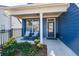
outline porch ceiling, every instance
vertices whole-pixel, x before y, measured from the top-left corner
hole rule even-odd
[[[22,15],[14,15],[15,17],[23,19],[21,18],[28,18],[26,19],[33,18],[40,18],[39,15],[40,14],[26,14]],[[43,18],[52,18],[57,17],[61,15],[60,11],[59,13],[45,13],[43,14]]]
[[[40,13],[44,13],[44,17],[50,17],[48,16],[53,17],[58,17],[61,13],[66,12],[68,7],[69,7],[69,4],[65,3],[49,3],[51,4],[47,3],[49,4],[37,4],[26,6],[20,6],[10,7],[5,9],[9,15],[12,15],[18,17],[26,17],[27,15],[27,18],[33,17],[32,18],[34,17],[39,18],[38,14]],[[30,16],[29,17],[29,15],[30,15]]]

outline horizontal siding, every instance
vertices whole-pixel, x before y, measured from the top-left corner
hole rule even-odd
[[[59,21],[58,26],[58,31],[60,35],[61,35],[63,39],[61,39],[66,45],[72,49],[75,53],[79,55],[79,45],[78,47],[79,43],[79,8],[73,3],[71,3],[69,9],[68,7],[68,11],[64,13],[59,17],[59,19],[58,23]]]
[[[9,37],[9,30],[5,30],[5,32],[3,34],[1,31],[0,29],[0,46],[2,41],[2,44],[8,41]]]
[[[12,32],[13,37],[18,38],[16,37],[21,37],[21,33],[22,31],[21,30],[23,29],[19,28],[14,28],[13,27]]]

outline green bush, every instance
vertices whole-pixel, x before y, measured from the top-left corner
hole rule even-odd
[[[9,47],[2,50],[1,55],[4,56],[12,56],[16,54],[16,49],[15,45],[13,45],[9,46]]]
[[[36,46],[34,46],[31,44],[27,42],[23,43],[18,43],[18,48],[21,52],[21,55],[26,56],[32,56],[36,54],[39,50]]]
[[[30,48],[30,50],[29,50],[27,55],[30,56],[34,56],[38,51],[38,49],[36,48]]]
[[[43,48],[43,44],[40,43],[40,39],[35,39],[34,44],[35,42],[35,45],[39,48]]]
[[[37,45],[38,48],[43,48],[44,47],[43,44],[39,43]]]
[[[34,42],[36,46],[39,42],[40,44],[40,39],[35,39]]]
[[[13,38],[9,38],[7,42],[3,45],[3,48],[7,48],[12,45],[16,45],[17,44],[15,38],[11,37]]]
[[[3,45],[3,49],[1,53],[2,56],[11,56],[16,54],[16,50],[17,46],[16,48],[17,43],[15,39],[16,38],[9,38],[9,40]]]
[[[31,47],[31,43],[25,42],[21,43],[18,43],[17,45],[17,49],[21,50],[28,49]]]
[[[21,55],[25,56],[29,53],[28,52],[32,46],[31,44],[27,42],[22,42],[24,43],[18,43],[17,45],[17,49],[20,50],[21,54]]]
[[[21,54],[24,56],[33,56],[38,53],[39,49],[34,47],[32,47],[28,50],[26,50]]]

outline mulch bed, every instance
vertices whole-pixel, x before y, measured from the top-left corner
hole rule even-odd
[[[35,56],[47,56],[47,46],[45,44],[44,47],[41,49],[39,51]],[[15,56],[21,56],[20,52],[19,50]],[[35,47],[35,45],[32,46]]]

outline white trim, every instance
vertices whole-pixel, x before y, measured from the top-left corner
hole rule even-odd
[[[32,21],[32,34],[34,32],[33,29],[33,18]]]
[[[47,28],[46,26],[47,32],[47,38],[48,36],[48,17],[47,20]]]
[[[43,13],[40,13],[40,43],[43,43]]]
[[[56,38],[56,18],[54,18],[54,38]]]
[[[63,13],[61,12],[66,12],[69,6],[69,4],[55,3],[57,4],[50,3],[52,4],[44,4],[32,6],[21,6],[17,7],[19,6],[9,7],[5,8],[5,9],[7,12],[8,13],[11,15],[21,15],[26,14],[24,15],[28,14],[32,14],[35,13],[33,14],[37,13],[36,14],[40,12],[43,13],[54,13],[52,12],[56,13],[54,12],[58,13],[57,12]]]

